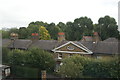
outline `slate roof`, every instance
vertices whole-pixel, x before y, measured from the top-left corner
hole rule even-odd
[[[82,40],[80,41],[93,41],[93,37],[89,36],[83,36]]]
[[[11,42],[11,44],[7,47],[12,48],[25,49],[28,49],[29,45],[33,42],[30,40],[16,39],[18,40],[13,41],[15,42]],[[14,45],[14,46],[13,47],[13,45]]]
[[[9,39],[2,39],[2,46],[5,47],[9,47],[7,46],[11,44],[11,40]]]
[[[117,42],[119,41],[115,38],[109,38],[103,41],[104,42]]]
[[[56,40],[38,40],[34,42],[33,42],[29,48],[33,47],[37,47],[45,50],[52,50],[56,45],[58,41]]]
[[[80,45],[80,43],[82,44],[94,53],[97,54],[95,53],[110,54],[116,53],[120,52],[117,50],[120,50],[118,46],[118,44],[120,44],[117,39],[113,38],[110,38],[103,41],[100,41],[96,43],[94,43],[90,41],[72,41],[75,43],[79,45]],[[38,40],[33,42],[32,40],[27,40],[19,39],[14,42],[14,47],[16,48],[23,49],[27,49],[33,47],[37,47],[42,49],[51,51],[52,50],[57,47],[62,45],[70,41],[64,41],[60,42],[57,40]],[[7,46],[7,44],[9,48],[13,48],[13,43],[11,43],[11,40],[7,39],[3,39],[2,44],[3,46]]]
[[[115,54],[118,53],[118,42],[97,42],[99,43],[94,43],[93,48],[93,52],[96,53],[100,53],[113,54],[111,53]]]

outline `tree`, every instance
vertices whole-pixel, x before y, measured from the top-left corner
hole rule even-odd
[[[25,59],[29,62],[26,63],[31,64],[29,65],[35,68],[39,68],[40,70],[44,70],[53,71],[55,63],[54,58],[53,60],[53,55],[50,53],[46,51],[42,50],[38,48],[33,48],[29,49],[30,53],[28,53],[28,57]]]
[[[9,59],[9,63],[11,66],[16,65],[21,65],[25,64],[25,60],[26,62],[24,54],[25,56],[26,52],[25,51],[17,49],[9,51],[8,55]]]
[[[2,37],[3,39],[11,37],[10,36],[9,31],[7,30],[1,30],[2,32]]]
[[[72,22],[67,22],[66,24],[65,35],[67,40],[72,40],[70,41],[76,40],[74,34],[74,33],[76,29],[74,27]]]
[[[19,30],[19,37],[20,39],[24,39],[28,38],[28,32],[26,27],[20,27]]]
[[[81,29],[80,33],[81,31],[81,34],[88,36],[91,36],[93,31],[93,23],[91,19],[87,17],[82,17],[78,18],[74,20],[74,24],[75,26],[80,28]]]
[[[56,23],[52,23],[47,26],[47,30],[48,30],[50,34],[52,39],[57,40],[58,35],[58,31],[59,33],[61,31],[59,27],[54,24]]]
[[[61,32],[65,32],[66,26],[67,25],[62,22],[60,22],[56,25],[60,28]]]
[[[59,73],[63,75],[64,77],[73,78],[82,78],[83,76],[84,65],[87,64],[88,60],[89,62],[89,58],[80,56],[72,56],[72,57],[64,59],[63,61],[63,65],[61,67],[60,65],[59,72]]]
[[[66,36],[68,40],[79,40],[83,37],[82,36],[86,35],[84,36],[92,36],[93,30],[93,23],[91,19],[86,17],[79,17],[81,18],[77,18],[73,21],[75,22],[67,22],[66,25],[67,26],[65,32],[66,32]]]
[[[28,25],[27,30],[28,34],[28,38],[31,38],[31,34],[34,33],[39,33],[39,27],[41,26],[45,26],[45,28],[48,24],[41,21],[35,21],[37,22],[32,22]]]
[[[9,58],[8,54],[10,51],[8,48],[4,47],[2,47],[2,63],[5,64],[9,62]]]
[[[100,35],[101,39],[104,40],[110,37],[113,37],[118,38],[119,37],[119,33],[117,24],[114,18],[113,18],[109,16],[107,16],[99,18],[97,26],[96,24],[94,28],[95,28],[95,32],[96,30]]]
[[[9,29],[2,29],[2,38],[10,38],[10,33],[17,33],[18,35],[19,30],[16,28],[11,28]]]
[[[5,63],[6,62],[8,61],[8,65],[9,64],[14,67],[15,66],[23,66],[24,65],[26,67],[39,68],[37,69],[42,70],[53,71],[54,70],[55,62],[52,54],[46,51],[42,50],[38,48],[31,48],[26,51],[17,49],[9,51],[7,55],[7,59],[3,59]],[[6,54],[5,53],[3,57],[6,58]],[[6,49],[4,48],[3,48],[4,50]]]
[[[82,68],[81,64],[75,64],[74,62],[70,61],[67,62],[60,67],[60,72],[58,73],[62,74],[62,76],[69,78],[81,78],[82,74],[82,70],[83,66]]]
[[[11,33],[18,33],[18,31],[19,33],[18,28],[12,28],[8,31]]]
[[[40,39],[45,40],[50,40],[51,38],[50,39],[50,35],[48,31],[48,29],[47,31],[45,27],[41,26],[39,29],[40,35]]]

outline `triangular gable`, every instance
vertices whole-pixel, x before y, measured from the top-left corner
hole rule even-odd
[[[92,54],[94,52],[91,51],[83,45],[80,43],[79,44],[79,45],[71,41],[70,41],[66,43],[58,47],[57,47],[51,51],[55,52],[68,53],[73,53],[86,54]],[[79,52],[73,51],[75,52],[71,51],[66,51],[68,50],[64,51],[60,50],[59,49],[66,46],[67,45],[68,45],[71,44],[84,51],[85,52]]]

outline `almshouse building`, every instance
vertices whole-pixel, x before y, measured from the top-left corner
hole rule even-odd
[[[32,39],[31,40],[21,39],[17,39],[13,40],[9,39],[3,39],[2,42],[3,47],[6,47],[10,49],[19,49],[26,50],[30,48],[35,47],[51,52],[53,53],[51,54],[53,54],[56,61],[56,64],[59,66],[61,64],[61,60],[66,57],[71,57],[69,56],[77,55],[88,56],[97,58],[106,57],[106,56],[109,57],[118,56],[120,54],[119,51],[120,50],[118,44],[119,46],[119,41],[115,38],[109,38],[103,41],[100,40],[100,38],[96,32],[94,35],[94,37],[87,36],[83,36],[82,40],[80,41],[69,41],[65,40],[65,38],[64,33],[59,33],[58,36],[58,40],[40,40],[34,39],[36,40]]]

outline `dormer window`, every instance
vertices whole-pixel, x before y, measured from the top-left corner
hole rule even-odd
[[[67,46],[67,49],[70,50],[74,50],[74,46]]]

